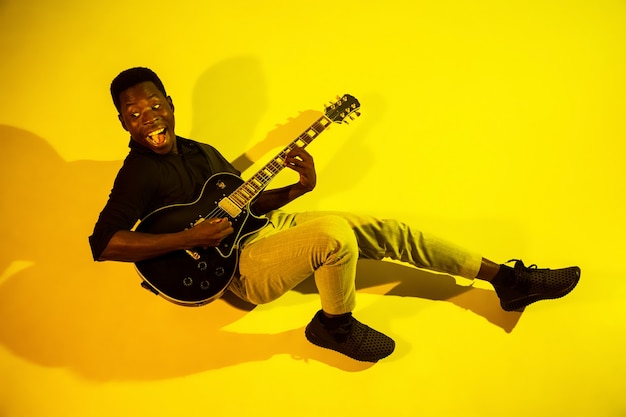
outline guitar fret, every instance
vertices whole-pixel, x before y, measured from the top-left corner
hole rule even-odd
[[[273,161],[268,164],[268,169],[270,173],[269,176],[271,177],[275,175],[282,167],[284,164],[284,159],[279,160],[281,161],[275,160]]]
[[[245,184],[244,183],[244,187],[241,191],[244,197],[249,198],[253,195],[252,194],[245,186]]]
[[[245,206],[245,199],[241,194],[241,192],[236,192],[235,194],[234,192],[231,199],[234,200],[235,203],[241,207]]]

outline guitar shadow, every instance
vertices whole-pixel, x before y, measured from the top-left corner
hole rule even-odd
[[[495,291],[469,285],[459,285],[454,277],[449,275],[436,273],[393,262],[362,259],[358,261],[356,286],[359,293],[418,298],[428,300],[448,302],[465,310],[469,310],[508,333],[512,332],[521,317],[522,312],[508,312],[501,309],[498,298]],[[317,292],[313,278],[311,277],[293,289],[303,294],[311,294]],[[414,311],[403,312],[410,316],[414,315]],[[398,316],[385,318],[391,322]]]

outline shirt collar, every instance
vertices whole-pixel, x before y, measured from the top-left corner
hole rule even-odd
[[[190,147],[191,148],[195,146],[194,142],[188,139],[181,137],[177,135],[176,137],[176,141],[179,154],[183,154],[188,152]],[[132,151],[137,152],[144,154],[153,154],[154,152],[146,147],[142,146],[135,141],[134,141],[131,136],[130,141],[128,146]]]

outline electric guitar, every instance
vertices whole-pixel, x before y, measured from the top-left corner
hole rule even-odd
[[[205,182],[198,198],[190,203],[169,205],[153,211],[140,221],[133,230],[146,233],[168,233],[177,232],[193,227],[198,223],[216,218],[227,218],[231,221],[234,232],[223,240],[218,247],[198,248],[176,251],[157,257],[134,263],[142,279],[142,286],[174,303],[186,306],[200,306],[215,300],[222,295],[236,274],[240,244],[242,240],[264,227],[269,222],[266,218],[255,215],[250,209],[251,202],[263,191],[268,184],[284,167],[284,161],[288,152],[298,147],[306,147],[333,123],[344,123],[358,115],[360,105],[357,99],[349,95],[345,95],[324,109],[324,114],[288,145],[275,157],[245,182],[237,175],[230,173],[219,173],[212,176]]]

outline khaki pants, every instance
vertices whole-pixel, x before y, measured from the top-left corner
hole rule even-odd
[[[239,273],[229,288],[241,298],[254,304],[263,304],[276,299],[313,274],[320,297],[323,310],[330,314],[341,314],[352,311],[355,306],[355,285],[356,265],[359,258],[380,260],[386,258],[405,262],[417,267],[473,279],[478,273],[482,260],[481,256],[414,229],[399,221],[339,212],[322,212],[288,213],[277,211],[267,214],[270,224],[245,242],[241,250],[239,264]]]

